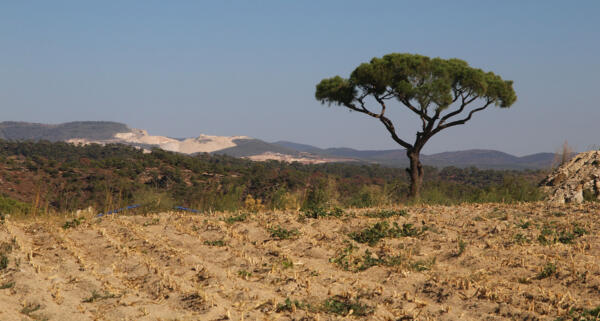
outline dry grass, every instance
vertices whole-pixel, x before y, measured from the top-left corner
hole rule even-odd
[[[0,249],[7,258],[6,265],[0,272],[0,320],[340,320],[344,319],[395,320],[557,320],[577,320],[580,315],[592,321],[593,309],[600,305],[600,251],[598,218],[600,205],[557,207],[540,203],[514,205],[412,206],[400,215],[373,215],[374,209],[315,219],[292,213],[268,213],[248,214],[242,221],[236,213],[197,214],[167,213],[138,216],[87,217],[74,223],[73,218],[6,219],[0,226]],[[389,222],[387,226],[372,227],[383,221]],[[362,244],[352,239],[362,232],[360,239]]]

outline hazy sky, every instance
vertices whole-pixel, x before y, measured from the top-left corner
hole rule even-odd
[[[566,140],[579,151],[600,146],[600,1],[218,1],[0,1],[0,119],[52,123],[80,120],[110,120],[149,130],[151,134],[179,137],[197,136],[202,133],[217,135],[247,135],[268,141],[287,140],[324,147],[344,146],[365,149],[398,148],[380,123],[364,115],[321,105],[314,98],[315,85],[323,78],[339,75],[346,77],[358,64],[390,52],[406,52],[446,58],[460,58],[479,68],[492,71],[513,82],[519,100],[509,109],[494,109],[477,114],[470,123],[441,132],[428,143],[424,153],[477,148],[496,149],[520,155],[546,151],[553,152]],[[408,111],[400,110],[392,114],[401,136],[412,141],[418,121]]]

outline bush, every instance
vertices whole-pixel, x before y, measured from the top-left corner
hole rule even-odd
[[[62,227],[64,229],[74,228],[80,225],[85,219],[83,218],[76,218],[70,221],[66,221]]]
[[[5,214],[26,214],[31,213],[32,208],[31,205],[9,198],[5,196],[0,195],[0,213]]]
[[[373,308],[365,304],[363,304],[358,300],[352,300],[340,296],[337,296],[326,299],[323,305],[323,311],[326,312],[346,316],[352,311],[352,315],[359,316],[366,316],[371,314],[375,311]]]
[[[271,236],[280,240],[289,239],[296,236],[300,234],[300,233],[297,229],[289,230],[288,230],[280,226],[275,227],[277,228],[270,228],[268,229],[270,233]]]
[[[249,211],[255,213],[260,211],[264,209],[264,204],[263,204],[261,199],[255,199],[252,195],[248,194],[244,202],[244,208]]]
[[[325,188],[325,182],[318,182],[312,186],[308,189],[302,208],[304,210],[309,209],[326,208],[330,199],[327,194]]]
[[[313,207],[311,208],[307,208],[303,210],[304,216],[307,218],[311,218],[316,219],[324,217],[340,217],[344,214],[344,210],[338,207],[336,207],[330,210],[326,210],[325,208],[321,207]]]
[[[542,269],[536,278],[540,280],[555,275],[557,271],[557,268],[555,264],[550,262],[548,262]]]
[[[424,226],[420,229],[418,229],[409,223],[404,223],[401,228],[396,222],[393,223],[394,227],[390,227],[388,222],[384,221],[375,224],[371,227],[365,229],[359,232],[350,233],[350,237],[357,242],[362,243],[366,243],[370,246],[374,246],[382,239],[386,237],[392,237],[396,238],[403,237],[413,237],[418,236],[425,232],[428,229]]]
[[[143,190],[138,192],[134,195],[134,202],[144,208],[145,211],[150,212],[155,212],[168,211],[173,209],[177,205],[173,199],[165,192],[158,192],[147,190]]]
[[[7,256],[3,253],[1,254],[0,255],[0,272],[8,267],[9,260]]]
[[[224,221],[228,224],[232,224],[238,222],[242,222],[246,220],[247,218],[247,214],[241,214],[237,215],[230,216],[224,219]]]
[[[408,214],[406,210],[380,210],[378,211],[370,211],[365,213],[364,215],[368,217],[375,218],[389,218],[397,216],[401,216],[403,217],[408,216]]]
[[[289,312],[293,312],[297,309],[302,309],[306,307],[306,304],[302,303],[297,300],[293,300],[293,301],[288,298],[287,297],[284,303],[282,303],[278,304],[276,308],[276,312],[281,312],[285,311]]]

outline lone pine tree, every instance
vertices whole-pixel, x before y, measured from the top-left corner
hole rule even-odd
[[[444,129],[464,124],[475,114],[493,105],[503,108],[508,108],[517,100],[511,81],[506,81],[496,74],[471,67],[465,61],[458,59],[431,58],[417,54],[393,53],[360,65],[353,71],[348,79],[337,76],[322,80],[316,87],[315,98],[324,104],[342,106],[354,111],[363,113],[379,120],[389,132],[393,140],[406,149],[410,164],[407,170],[411,179],[410,197],[419,198],[424,173],[420,158],[420,153],[425,144],[436,134]],[[389,100],[394,100],[404,107],[417,115],[420,120],[421,129],[417,131],[415,140],[412,144],[398,136],[392,120],[386,115]]]

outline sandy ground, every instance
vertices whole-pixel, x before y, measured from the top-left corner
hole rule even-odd
[[[62,228],[67,218],[7,219],[0,224],[0,251],[7,259],[0,261],[0,320],[383,320],[556,320],[559,316],[576,315],[600,305],[600,278],[599,205],[555,207],[539,203],[524,205],[484,205],[407,207],[408,215],[385,218],[367,217],[364,212],[348,212],[340,218],[301,219],[298,213],[271,213],[249,214],[243,222],[231,218],[237,214],[196,214],[176,213],[88,218],[76,227]],[[349,235],[384,221],[424,232],[415,236],[387,237],[372,245],[355,242]],[[278,227],[293,232],[273,233]]]

